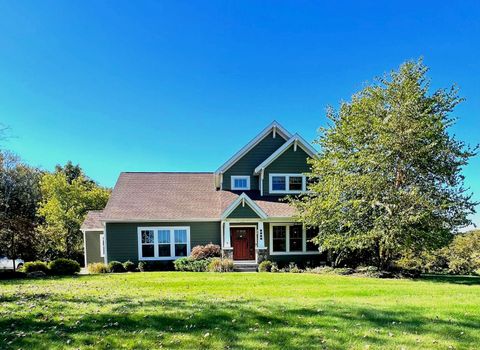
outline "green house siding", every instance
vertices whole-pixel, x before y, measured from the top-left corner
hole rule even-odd
[[[109,262],[115,260],[123,262],[129,260],[134,261],[138,261],[138,227],[182,226],[190,226],[190,243],[191,249],[197,245],[203,245],[211,243],[220,245],[221,239],[220,222],[170,222],[152,223],[106,223],[107,250],[107,257]]]
[[[229,218],[259,218],[259,215],[247,204],[246,203],[243,207],[240,203],[232,212],[228,217]]]
[[[250,186],[252,190],[259,190],[258,180],[258,176],[253,176],[254,169],[287,141],[277,133],[275,138],[273,138],[273,132],[268,135],[252,149],[228,169],[223,175],[222,189],[229,190],[231,189],[231,175],[246,175],[251,176]]]
[[[85,234],[86,262],[87,264],[99,262],[103,262],[104,258],[100,254],[100,234],[103,234],[103,231],[86,231]]]
[[[310,167],[307,162],[308,155],[301,147],[297,147],[297,149],[295,152],[292,144],[282,155],[281,155],[276,159],[268,166],[265,169],[264,173],[263,188],[264,195],[269,195],[269,178],[271,173],[305,173],[310,171]]]

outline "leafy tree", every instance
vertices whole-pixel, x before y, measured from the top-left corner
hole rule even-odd
[[[40,195],[39,180],[41,176],[41,172],[37,169],[28,166],[23,163],[14,155],[5,151],[0,153],[0,253],[4,254],[13,259],[20,258],[28,260],[35,258],[36,252],[36,248],[35,230],[38,223],[38,219],[36,215],[37,205],[40,200]]]
[[[82,251],[82,235],[80,228],[88,210],[104,209],[111,190],[99,186],[85,175],[78,165],[74,166],[69,161],[65,167],[57,166],[54,173],[48,173],[43,176],[40,183],[42,198],[38,211],[38,215],[43,218],[44,222],[39,228],[42,244],[42,254],[47,258],[67,257],[68,258],[79,259]]]
[[[350,253],[371,252],[378,264],[386,269],[393,259],[408,251],[430,250],[448,244],[457,228],[470,224],[468,215],[474,212],[474,204],[463,186],[462,168],[477,151],[450,135],[447,130],[455,122],[450,116],[456,105],[462,101],[455,87],[437,90],[430,94],[430,81],[426,78],[427,69],[421,61],[415,62],[410,61],[401,65],[399,70],[377,79],[375,83],[366,87],[352,97],[351,101],[342,103],[338,111],[329,108],[327,115],[331,122],[329,127],[321,129],[317,143],[322,147],[317,159],[311,159],[310,193],[302,197],[290,199],[299,211],[299,219],[309,226],[318,226],[321,232],[316,239],[321,249],[335,252],[339,260]]]

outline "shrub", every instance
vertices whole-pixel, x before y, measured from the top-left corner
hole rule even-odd
[[[35,261],[31,262],[26,262],[22,268],[21,269],[22,272],[29,273],[39,271],[46,273],[48,272],[48,267],[47,263],[40,261]]]
[[[92,263],[87,265],[87,269],[89,273],[93,274],[108,273],[109,271],[108,267],[106,264],[99,262],[97,263]]]
[[[258,269],[259,272],[271,272],[272,264],[272,262],[268,260],[264,260],[259,264]]]
[[[48,266],[52,275],[72,275],[78,273],[80,270],[80,264],[74,260],[62,258],[61,258],[51,261]]]
[[[277,263],[273,262],[271,265],[271,269],[269,270],[273,273],[276,273],[280,271]]]
[[[289,264],[288,271],[291,273],[302,273],[303,271],[302,269],[298,268],[298,266],[293,262]]]
[[[185,258],[180,258],[174,261],[174,264],[175,270],[179,271],[183,271],[202,272],[207,271],[209,265],[212,259],[208,259],[196,260],[189,257],[183,257]]]
[[[457,235],[448,247],[447,249],[444,249],[444,253],[448,261],[448,268],[450,273],[459,274],[472,274],[478,269],[480,269],[480,230],[476,230]]]
[[[130,261],[127,261],[123,263],[123,268],[124,266],[125,271],[130,272],[134,272],[136,271],[136,267],[134,263]]]
[[[199,260],[217,257],[221,257],[221,249],[219,245],[216,245],[211,243],[204,246],[201,245],[195,246],[192,250],[190,255],[191,259],[195,260]]]
[[[138,270],[142,272],[151,271],[173,271],[174,269],[174,263],[171,261],[140,261],[138,264]]]
[[[108,265],[109,272],[114,273],[120,273],[125,272],[125,269],[122,263],[118,261],[111,261]]]
[[[233,260],[230,259],[212,258],[208,266],[208,271],[213,272],[229,272],[233,271],[233,269],[234,265]]]
[[[145,272],[146,264],[144,261],[140,261],[138,264],[138,270],[141,272]]]

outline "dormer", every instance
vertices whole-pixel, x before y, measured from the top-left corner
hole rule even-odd
[[[290,139],[293,136],[275,120],[269,125],[245,146],[234,155],[215,172],[216,178],[216,187],[225,190],[241,191],[250,190],[259,190],[259,177],[254,175],[254,169],[267,158]]]

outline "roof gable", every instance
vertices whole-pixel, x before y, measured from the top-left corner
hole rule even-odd
[[[278,135],[287,140],[291,138],[291,134],[278,123],[279,122],[274,121],[261,132],[245,146],[236,153],[226,162],[216,170],[215,174],[219,174],[223,173],[227,170],[240,159],[251,150],[273,131],[274,136]]]
[[[299,147],[306,152],[308,156],[312,157],[312,158],[316,156],[316,150],[306,141],[299,135],[295,134],[285,143],[260,164],[255,168],[254,173],[258,174],[272,163],[286,151],[291,147]]]
[[[248,205],[253,212],[257,214],[257,217],[265,219],[267,216],[267,214],[251,199],[244,193],[243,193],[235,199],[225,210],[222,214],[221,217],[223,219],[227,218],[240,206],[244,207]],[[241,211],[244,212],[244,210]]]

